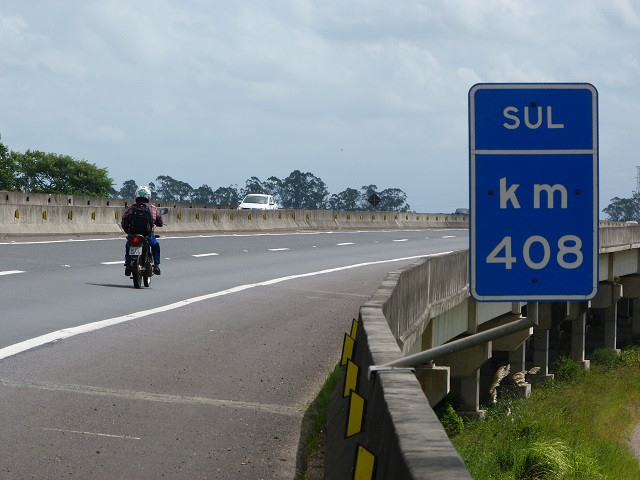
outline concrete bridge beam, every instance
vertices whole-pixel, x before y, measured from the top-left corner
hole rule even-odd
[[[433,363],[428,366],[416,368],[416,376],[428,400],[431,407],[433,407],[441,401],[450,391],[450,367],[446,366],[437,366]]]

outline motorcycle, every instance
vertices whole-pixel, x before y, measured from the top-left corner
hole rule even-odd
[[[150,287],[151,278],[153,275],[153,270],[154,262],[148,238],[143,235],[135,234],[127,236],[127,247],[129,254],[129,266],[134,287],[138,289],[142,287],[142,283],[146,287]]]
[[[142,285],[149,288],[151,281],[151,277],[155,274],[153,273],[154,265],[154,260],[148,236],[139,234],[131,234],[127,236],[127,242],[126,247],[129,254],[129,260],[128,267],[131,273],[131,277],[133,280],[133,284],[136,289],[142,288]],[[165,215],[169,209],[164,208],[159,210],[161,215]],[[155,235],[157,239],[161,236]]]

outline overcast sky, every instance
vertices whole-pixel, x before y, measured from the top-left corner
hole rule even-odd
[[[640,2],[629,0],[549,0],[525,1],[493,0],[316,0],[269,1],[149,0],[1,0],[0,7],[0,133],[4,144],[14,151],[37,150],[69,155],[107,168],[118,190],[126,179],[147,183],[162,174],[187,182],[193,187],[243,185],[247,178],[285,177],[295,169],[321,177],[331,193],[370,184],[403,190],[412,209],[419,212],[448,212],[468,205],[468,91],[477,82],[590,82],[598,89],[600,118],[600,204],[603,209],[613,196],[630,197],[636,186],[636,165],[640,165]]]

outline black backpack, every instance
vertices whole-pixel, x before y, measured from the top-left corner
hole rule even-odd
[[[132,209],[127,219],[128,233],[131,234],[138,234],[147,236],[152,233],[153,218],[150,210],[148,204],[144,203],[139,204],[134,204]]]

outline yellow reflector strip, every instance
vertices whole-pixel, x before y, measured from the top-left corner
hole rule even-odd
[[[348,397],[351,391],[356,391],[357,387],[359,367],[354,363],[350,360],[347,360],[347,366],[345,376],[345,381],[343,397],[344,398]]]
[[[350,397],[348,418],[347,421],[346,438],[360,433],[362,429],[365,402],[364,398],[359,395],[354,391],[352,391]]]
[[[372,480],[374,475],[375,469],[376,457],[364,447],[358,444],[357,451],[356,462],[353,479],[356,480]]]

